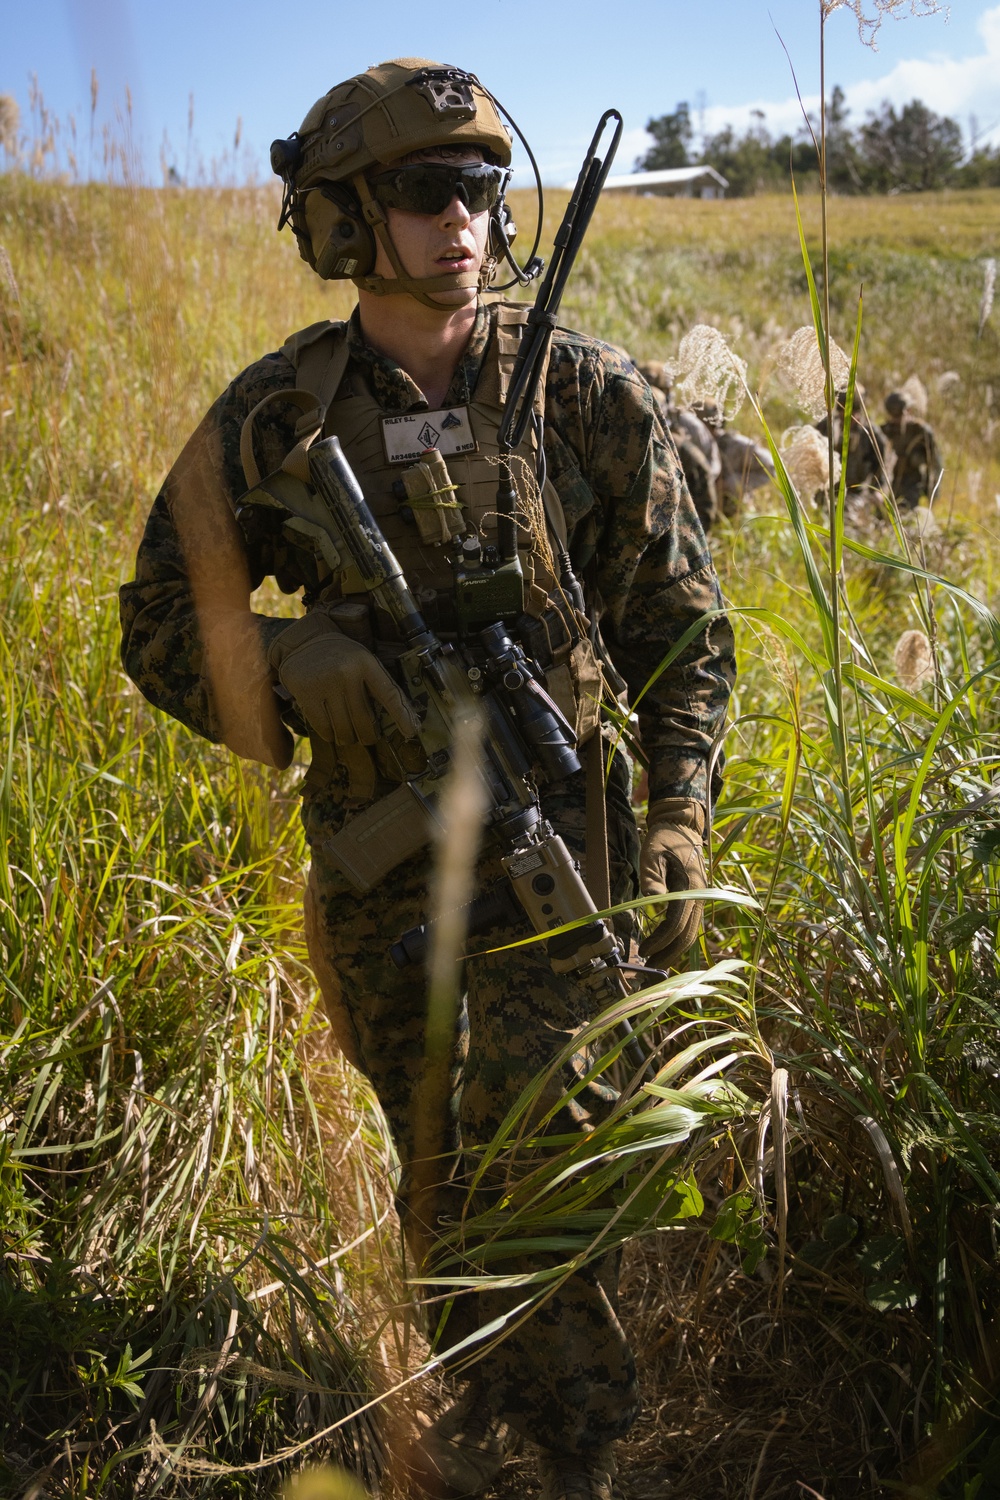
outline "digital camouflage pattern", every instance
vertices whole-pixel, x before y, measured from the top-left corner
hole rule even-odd
[[[473,957],[466,965],[465,1003],[456,1032],[450,1087],[435,1103],[439,1117],[429,1129],[426,1116],[434,1094],[425,1056],[426,994],[410,972],[397,970],[388,955],[388,941],[421,920],[426,910],[426,861],[418,857],[395,869],[377,890],[362,896],[351,888],[325,855],[323,843],[351,814],[342,773],[319,794],[306,799],[303,816],[314,858],[305,907],[307,940],[334,1032],[346,1056],[370,1078],[390,1124],[402,1166],[397,1201],[411,1247],[421,1242],[420,1226],[411,1222],[415,1183],[422,1163],[420,1141],[437,1140],[444,1167],[432,1166],[434,1183],[452,1173],[450,1185],[434,1196],[434,1212],[454,1219],[464,1207],[459,1144],[486,1143],[494,1137],[519,1094],[591,1016],[587,993],[552,971],[541,945]],[[527,1436],[548,1446],[575,1449],[614,1440],[628,1431],[638,1407],[634,1360],[615,1311],[617,1259],[609,1256],[569,1280],[477,1366],[499,1412]],[[625,902],[637,895],[638,838],[630,807],[630,766],[620,755],[613,762],[608,793],[609,859],[613,902]],[[544,793],[545,814],[581,861],[585,843],[585,772]],[[458,1297],[440,1336],[444,1349],[523,1302],[524,1292]],[[557,1135],[589,1130],[604,1115],[612,1095],[594,1082],[558,1109],[548,1130]],[[475,950],[495,949],[528,935],[527,923],[492,929],[470,945]],[[498,852],[487,844],[477,873],[480,890],[503,879]],[[548,1109],[577,1079],[568,1066],[541,1106]],[[432,1302],[427,1325],[433,1330],[442,1309]],[[522,1151],[516,1167],[528,1170],[532,1156]]]
[[[639,372],[650,385],[678,455],[686,484],[704,531],[708,534],[719,515],[718,481],[723,470],[718,445],[710,429],[693,413],[678,406],[671,400],[673,383],[667,366],[659,361],[648,361],[635,364]]]
[[[545,457],[566,514],[573,562],[601,616],[602,633],[634,701],[678,638],[704,614],[722,607],[708,546],[650,387],[620,355],[591,338],[556,329],[546,390]],[[169,479],[154,503],[137,558],[136,578],[122,587],[123,665],[150,701],[217,743],[227,737],[205,666],[194,593],[175,515],[174,486]],[[722,616],[703,628],[644,696],[638,708],[643,743],[651,762],[651,796],[706,797],[708,755],[724,715],[735,671],[732,629]],[[243,419],[265,394],[295,385],[295,369],[283,354],[273,353],[249,366],[214,404],[200,430],[220,448],[213,464],[222,496],[232,505],[246,488],[238,451]],[[250,590],[272,575],[282,589],[314,603],[323,581],[313,554],[285,543],[278,532],[256,537],[227,567],[218,592],[233,588],[231,574],[241,564]],[[387,415],[428,408],[418,388],[403,370],[365,345],[355,316],[349,327],[350,348]],[[300,412],[274,403],[258,426],[257,460],[263,474],[276,468],[293,443],[292,427]],[[444,405],[464,404],[471,398],[492,326],[489,308],[483,306]],[[265,648],[288,621],[257,617]]]
[[[369,1076],[389,1121],[401,1163],[400,1208],[411,1244],[420,1244],[427,1214],[414,1212],[414,1184],[422,1173],[420,1141],[435,1140],[434,1180],[452,1179],[432,1212],[448,1216],[462,1199],[462,1146],[470,1150],[491,1140],[521,1090],[590,1016],[586,993],[554,975],[542,950],[534,946],[468,960],[466,999],[445,1084],[428,1125],[424,987],[390,964],[387,944],[426,916],[428,856],[419,856],[396,868],[376,890],[363,897],[347,886],[324,852],[324,843],[358,807],[346,767],[336,762],[304,789],[303,819],[313,858],[305,911],[310,952],[335,1033],[347,1057]],[[233,523],[233,504],[245,488],[238,441],[245,416],[268,392],[295,387],[295,369],[283,354],[270,354],[244,371],[217,401],[153,505],[137,560],[136,577],[121,590],[124,665],[149,700],[210,739],[234,743],[224,683],[237,676],[248,702],[271,701],[265,649],[289,621],[249,615],[249,593],[267,576],[314,604],[325,582],[312,554],[285,541],[277,530],[244,538]],[[629,363],[594,339],[556,329],[546,388],[545,461],[566,512],[572,554],[616,665],[636,698],[681,635],[722,604],[705,537],[651,391]],[[506,1418],[548,1448],[589,1449],[623,1435],[638,1409],[634,1364],[615,1311],[617,1265],[611,1257],[571,1279],[482,1361],[487,1384]],[[650,796],[706,799],[708,755],[721,726],[735,670],[731,627],[721,614],[703,625],[638,706],[643,741],[651,759]],[[638,848],[627,764],[618,758],[607,790],[612,887],[615,901],[635,895]],[[356,316],[348,329],[352,371],[361,371],[387,415],[428,408],[406,372],[365,345]],[[584,774],[542,789],[543,811],[574,851],[582,857],[585,819]],[[554,1132],[586,1131],[608,1106],[610,1094],[598,1084],[569,1101],[570,1069],[551,1101],[565,1100],[551,1127]],[[256,430],[260,472],[275,470],[290,447],[297,411],[274,401]],[[472,396],[492,331],[492,314],[483,306],[444,405],[463,404]],[[445,1347],[510,1305],[493,1293],[474,1299],[458,1296],[440,1337]],[[221,660],[211,649],[220,620],[237,623]],[[483,948],[528,935],[527,922],[492,933]],[[377,756],[376,798],[392,790],[388,757]],[[480,881],[500,878],[497,852],[486,845]]]

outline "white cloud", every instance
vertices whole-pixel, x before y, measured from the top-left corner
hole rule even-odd
[[[881,77],[845,87],[846,101],[856,125],[885,99],[898,106],[919,97],[935,112],[954,117],[968,134],[970,115],[977,118],[980,142],[1000,143],[1000,4],[985,11],[976,26],[983,43],[983,51],[959,59],[940,52],[927,58],[903,60]],[[740,132],[753,123],[753,110],[763,111],[767,129],[773,134],[796,133],[802,125],[802,109],[794,94],[782,100],[760,100],[738,106],[712,106],[705,110],[705,129],[710,135],[730,123]],[[812,112],[819,108],[819,95],[803,96],[806,108]]]

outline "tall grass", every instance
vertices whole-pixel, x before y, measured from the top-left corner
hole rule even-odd
[[[3,431],[2,686],[4,749],[0,796],[3,1009],[0,1159],[0,1345],[6,1437],[0,1471],[3,1493],[116,1494],[175,1492],[190,1456],[248,1463],[331,1426],[370,1401],[382,1327],[372,1308],[387,1245],[389,1149],[371,1099],[328,1055],[304,963],[297,904],[305,853],[290,790],[152,713],[118,667],[117,585],[126,573],[147,499],[182,431],[255,341],[275,342],[255,321],[253,247],[266,216],[252,195],[216,202],[211,234],[199,222],[199,201],[89,188],[73,192],[12,178],[3,181]],[[369,1477],[380,1468],[382,1439],[373,1417],[361,1417],[329,1444]],[[252,1481],[231,1478],[224,1493],[256,1492]]]
[[[345,1422],[409,1367],[405,1328],[390,1317],[398,1271],[387,1208],[392,1152],[371,1095],[329,1052],[303,961],[296,904],[305,856],[290,775],[259,774],[151,711],[118,670],[115,587],[128,572],[150,494],[203,409],[237,369],[300,325],[346,311],[348,296],[316,284],[274,232],[271,194],[68,186],[0,178],[2,361],[4,763],[0,788],[3,975],[0,1331],[7,1429],[0,1489],[71,1495],[258,1493],[275,1458],[296,1464],[314,1433],[374,1488],[387,1434],[372,1412]],[[569,1266],[644,1231],[653,1255],[700,1257],[699,1319],[754,1278],[777,1340],[833,1328],[866,1406],[854,1447],[802,1430],[788,1449],[719,1427],[686,1481],[688,1494],[783,1494],[798,1479],[837,1495],[863,1494],[904,1473],[911,1494],[958,1493],[987,1471],[981,1432],[996,1380],[997,1008],[996,625],[982,601],[996,598],[995,327],[977,335],[983,256],[996,250],[1000,196],[982,193],[907,203],[853,202],[833,209],[826,276],[817,257],[818,204],[802,203],[806,248],[830,307],[823,325],[850,347],[861,279],[866,282],[860,365],[871,403],[915,370],[924,374],[951,472],[953,515],[918,533],[897,517],[857,533],[813,510],[788,481],[717,536],[715,551],[740,635],[741,670],[712,845],[714,880],[753,899],[713,909],[705,956],[744,961],[655,986],[629,1007],[657,1057],[657,1079],[636,1079],[587,1153],[535,1155],[530,1094],[483,1156],[483,1171],[509,1165],[514,1199],[462,1241],[467,1277],[509,1282],[521,1239],[549,1251],[548,1269],[521,1299],[544,1296]],[[796,411],[794,393],[772,382],[773,348],[809,315],[809,284],[788,199],[723,204],[641,201],[601,205],[566,317],[643,355],[670,355],[693,322],[717,322],[749,362],[761,414],[777,434]],[[927,638],[930,674],[904,684],[892,663],[904,627]],[[610,1066],[621,1051],[614,1014],[594,1025],[593,1055]]]
[[[1000,1282],[995,1233],[1000,1200],[1000,1113],[996,1104],[998,999],[997,794],[1000,623],[986,601],[995,591],[995,528],[970,506],[962,523],[929,511],[902,518],[891,495],[848,524],[844,478],[830,486],[825,514],[797,492],[760,399],[750,400],[758,431],[770,444],[784,516],[745,516],[728,566],[725,545],[716,548],[743,631],[744,674],[730,735],[728,793],[715,814],[714,881],[742,885],[755,902],[718,908],[712,944],[737,945],[751,971],[749,1003],[735,1008],[717,988],[698,1006],[678,988],[680,1027],[658,1032],[667,991],[657,987],[630,1005],[667,1060],[654,1081],[627,1090],[605,1130],[512,1179],[499,1214],[488,1209],[464,1227],[462,1250],[480,1232],[478,1285],[534,1287],[536,1299],[588,1257],[635,1234],[662,1235],[705,1213],[701,1189],[714,1187],[710,1233],[736,1243],[754,1265],[762,1251],[761,1210],[775,1257],[772,1317],[801,1319],[808,1304],[859,1306],[881,1351],[874,1380],[868,1341],[851,1374],[870,1388],[880,1419],[844,1451],[814,1452],[811,1479],[841,1494],[866,1492],[895,1473],[910,1496],[986,1493],[995,1476],[1000,1399],[995,1311]],[[796,203],[806,310],[825,366],[831,474],[848,453],[833,455],[831,326],[837,311],[826,199],[815,260]],[[977,404],[989,412],[993,394],[978,384],[997,347],[982,348],[982,266],[971,266],[962,326],[949,329],[948,355],[972,387],[952,435],[966,440]],[[547,1143],[524,1136],[535,1093],[528,1091],[485,1156],[494,1166]],[[867,350],[859,284],[846,411],[862,403],[858,361]],[[555,1254],[559,1264],[505,1278],[528,1244]],[[615,1011],[595,1025],[601,1068],[616,1058]],[[769,1100],[740,1091],[750,1061],[769,1072]],[[625,287],[647,298],[670,293],[626,271]],[[766,1494],[803,1475],[802,1469],[770,1475]],[[746,1158],[746,1126],[758,1119],[756,1162]],[[606,1206],[624,1159],[636,1168]],[[722,1174],[715,1154],[728,1135],[732,1154]],[[729,1055],[682,1083],[720,1048]],[[760,1485],[766,1443],[752,1472],[752,1492]],[[590,282],[596,303],[608,281],[596,273]],[[901,357],[921,357],[908,338]]]
[[[831,487],[825,515],[790,480],[767,412],[752,400],[758,430],[771,445],[785,515],[744,517],[731,558],[716,549],[743,625],[743,673],[732,730],[727,796],[716,813],[715,878],[745,885],[762,909],[736,908],[715,927],[752,965],[753,1015],[771,1049],[787,1108],[772,1093],[773,1189],[759,1173],[757,1194],[773,1192],[777,1280],[776,1300],[861,1298],[880,1318],[885,1360],[881,1433],[864,1437],[871,1481],[897,1471],[911,1495],[986,1493],[995,1476],[998,1389],[996,1216],[1000,1205],[1000,1116],[996,1101],[998,996],[996,854],[997,691],[1000,625],[985,601],[995,597],[996,527],[971,505],[956,526],[950,505],[903,520],[890,497],[859,526],[845,523],[845,481]],[[939,347],[969,388],[951,437],[989,460],[992,395],[982,377],[996,362],[996,338],[984,350],[974,310],[983,286],[982,265],[965,267],[969,288],[961,321],[918,353],[912,334],[895,345],[890,379],[916,355],[933,369]],[[900,329],[877,325],[871,338],[869,296],[853,330],[832,292],[838,257],[830,242],[826,199],[815,256],[800,215],[798,229],[815,337],[827,366],[834,318],[854,350],[847,404],[862,403],[856,376]],[[830,1455],[824,1477],[838,1495],[861,1475],[850,1454]],[[963,454],[951,454],[950,497],[978,471],[962,473]],[[907,670],[905,627],[924,664],[916,676]],[[826,405],[831,435],[834,386],[827,378]]]

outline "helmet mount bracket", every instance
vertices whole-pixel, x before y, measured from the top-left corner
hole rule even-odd
[[[407,84],[426,99],[437,117],[444,119],[466,120],[475,118],[476,109],[472,91],[472,83],[479,83],[475,76],[456,68],[442,66],[438,68],[429,67],[420,70]]]

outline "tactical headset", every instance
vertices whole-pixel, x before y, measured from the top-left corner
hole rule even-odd
[[[461,287],[489,285],[500,259],[507,262],[515,276],[505,287],[530,281],[542,267],[535,254],[541,230],[542,194],[537,164],[519,128],[473,74],[419,59],[402,59],[382,64],[335,87],[311,108],[298,132],[271,145],[271,167],[286,185],[278,227],[290,222],[301,255],[323,279],[349,279],[375,295],[407,293],[433,308],[442,308],[429,294]],[[439,146],[478,147],[485,159],[482,169],[454,167],[456,189],[474,203],[462,181],[482,178],[490,215],[486,253],[480,271],[421,278],[407,277],[389,232],[384,203],[435,202],[435,174],[447,177],[447,169],[397,168],[401,158]],[[539,201],[538,222],[533,250],[523,270],[510,251],[517,230],[504,197],[509,176],[511,134],[500,118],[501,112],[522,141],[534,168]],[[374,274],[378,244],[382,243],[396,277]]]

